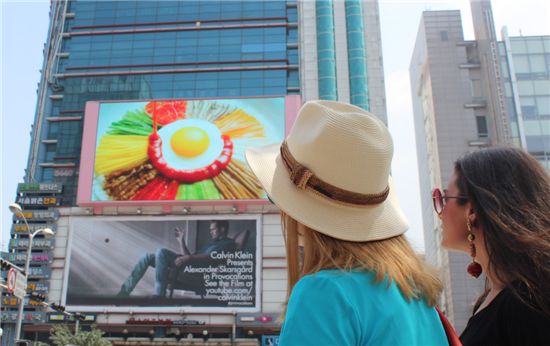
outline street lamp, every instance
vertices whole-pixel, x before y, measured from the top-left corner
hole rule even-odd
[[[26,225],[26,229],[29,236],[29,240],[26,257],[24,269],[24,275],[28,280],[28,274],[30,265],[32,248],[33,240],[35,236],[41,233],[47,238],[53,237],[55,233],[49,228],[40,228],[33,232],[31,232],[29,225],[22,211],[21,207],[18,204],[14,203],[9,205],[9,210],[17,216],[21,216]],[[18,312],[17,317],[15,341],[19,340],[21,332],[22,322],[24,306],[24,298],[19,300]]]

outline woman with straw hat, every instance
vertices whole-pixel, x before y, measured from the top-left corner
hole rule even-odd
[[[288,262],[288,297],[283,313],[284,321],[280,338],[280,345],[439,345],[448,343],[442,323],[434,306],[443,287],[434,273],[427,269],[404,237],[408,224],[401,210],[389,175],[393,148],[391,136],[382,122],[370,113],[352,105],[331,101],[310,101],[302,107],[290,133],[282,144],[249,150],[246,155],[248,163],[271,199],[281,210]]]

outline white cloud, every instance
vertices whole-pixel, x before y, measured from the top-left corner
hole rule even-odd
[[[519,36],[521,31],[522,36],[533,35],[550,35],[550,2],[542,0],[524,0],[520,1],[514,0],[499,0],[497,1],[492,1],[493,14],[498,38],[500,38],[500,31],[502,26],[506,25],[509,31],[509,35],[514,36]]]

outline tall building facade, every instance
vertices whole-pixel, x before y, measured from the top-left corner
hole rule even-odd
[[[239,110],[263,109],[264,113],[254,125],[284,112],[279,132],[287,131],[300,104],[311,99],[341,100],[368,109],[386,121],[380,29],[377,1],[287,1],[51,1],[51,17],[26,174],[16,200],[22,205],[32,230],[48,226],[57,232],[54,240],[36,238],[31,263],[30,287],[46,295],[47,301],[67,305],[69,311],[80,311],[115,340],[148,336],[153,345],[157,338],[225,339],[237,338],[238,343],[255,345],[279,334],[276,318],[286,297],[286,274],[284,244],[277,209],[260,198],[228,198],[239,193],[219,182],[213,196],[211,188],[172,187],[167,179],[155,189],[131,190],[131,185],[150,184],[157,171],[147,168],[153,154],[132,167],[101,173],[100,160],[107,166],[132,157],[149,145],[139,137],[142,126],[149,140],[169,126],[158,118],[163,111],[180,119],[192,116],[205,122],[209,113],[232,114],[228,121],[217,118],[212,122],[235,137],[235,153],[242,149],[238,141],[241,122],[253,121]],[[173,246],[173,229],[184,221],[186,230],[185,240],[196,248],[208,241],[209,220],[229,221],[229,234],[241,254],[253,253],[249,265],[246,258],[234,265],[243,285],[255,287],[227,298],[220,292],[235,284],[235,292],[241,290],[239,280],[203,283],[207,287],[179,289],[177,275],[168,290],[178,301],[147,299],[140,283],[121,305],[119,288],[135,263],[132,259],[125,270],[119,265],[128,258],[154,251],[149,242]],[[22,337],[33,340],[47,340],[47,330],[64,316],[26,300]],[[22,218],[15,217],[9,253],[18,264],[23,260],[28,231]],[[2,346],[13,343],[16,299],[5,297]],[[124,114],[102,126],[108,108],[129,107]],[[149,268],[142,280],[156,286],[155,268]],[[88,177],[92,191],[86,203],[79,202]],[[235,300],[220,307],[211,298]],[[127,180],[133,183],[123,191],[113,192]],[[103,291],[84,291],[95,284],[103,286]],[[245,280],[248,265],[254,274]],[[99,150],[104,150],[106,161],[100,157]],[[156,265],[151,259],[144,267]],[[98,151],[88,157],[90,148]],[[116,134],[119,141],[109,142]],[[132,200],[120,201],[130,195]],[[158,251],[153,257],[159,262]]]
[[[528,36],[510,37],[505,27],[501,35],[502,41],[498,42],[500,62],[506,95],[506,102],[510,119],[512,138],[516,146],[524,148],[532,154],[546,169],[550,171],[550,36]]]
[[[454,161],[465,153],[484,147],[510,143],[510,130],[504,99],[504,91],[500,75],[491,11],[489,2],[472,1],[472,10],[476,37],[475,41],[464,41],[460,11],[428,11],[423,13],[410,66],[410,75],[418,158],[426,257],[428,261],[441,268],[445,287],[442,304],[459,333],[466,325],[475,299],[483,289],[484,279],[473,280],[466,272],[466,268],[471,260],[466,254],[444,251],[441,247],[441,224],[432,207],[431,190],[436,187],[444,188],[452,175]]]
[[[547,37],[509,37],[503,31],[503,40],[499,42],[496,37],[490,1],[471,1],[475,40],[464,41],[460,11],[428,11],[423,14],[410,66],[411,85],[418,158],[426,257],[428,261],[441,268],[444,281],[445,291],[442,304],[457,330],[462,331],[472,313],[473,304],[484,288],[484,278],[472,279],[465,270],[471,260],[466,254],[445,251],[441,246],[441,223],[432,207],[431,190],[436,187],[444,188],[453,174],[455,160],[466,153],[486,147],[501,145],[515,145],[531,152],[544,166],[548,167],[548,149],[550,124],[547,118],[549,99]],[[521,72],[515,70],[517,63]]]

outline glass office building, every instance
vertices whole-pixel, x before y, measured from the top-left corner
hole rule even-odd
[[[295,1],[241,1],[194,1],[69,1],[65,5],[54,3],[54,13],[67,11],[53,19],[61,23],[52,29],[50,47],[54,50],[50,53],[47,69],[48,96],[38,117],[45,119],[39,129],[41,146],[37,142],[31,150],[28,173],[37,181],[63,180],[64,187],[63,204],[74,205],[77,178],[75,170],[79,163],[82,122],[85,102],[91,100],[120,100],[186,98],[245,97],[272,95],[299,94],[297,5]]]
[[[505,28],[502,32],[502,41],[498,43],[501,66],[506,94],[506,99],[514,143],[530,152],[546,169],[550,171],[550,36],[531,36],[509,37]]]

